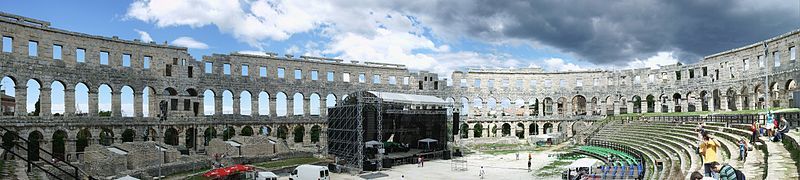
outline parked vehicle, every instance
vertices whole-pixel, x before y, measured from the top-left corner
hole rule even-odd
[[[328,168],[324,166],[308,165],[300,165],[293,170],[290,175],[290,180],[329,180],[329,170]]]

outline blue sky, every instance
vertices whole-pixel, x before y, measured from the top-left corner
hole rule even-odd
[[[97,0],[65,1],[28,0],[24,1],[0,1],[0,11],[52,22],[51,27],[95,35],[119,37],[123,39],[140,39],[188,47],[191,54],[199,61],[203,55],[235,52],[257,54],[268,52],[284,54],[319,56],[352,60],[405,64],[413,71],[425,70],[440,73],[440,77],[447,77],[452,71],[475,67],[492,68],[514,68],[539,67],[549,71],[569,71],[595,69],[653,68],[678,62],[691,63],[699,61],[702,56],[749,44],[796,29],[800,23],[800,5],[787,6],[785,1],[775,0],[754,1],[750,0],[669,1],[654,0],[601,2],[571,1],[492,1],[470,0],[378,1],[358,0],[302,1],[264,0],[150,0],[119,1]],[[109,104],[101,103],[101,109]],[[4,82],[4,89],[10,87]]]

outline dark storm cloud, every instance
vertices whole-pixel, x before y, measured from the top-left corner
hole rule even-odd
[[[597,64],[624,64],[636,58],[647,58],[660,51],[673,51],[683,62],[695,62],[703,56],[749,44],[791,31],[800,25],[800,1],[767,0],[757,1],[697,0],[676,0],[654,1],[635,0],[625,1],[605,1],[547,0],[539,1],[473,0],[475,1],[452,1],[431,3],[426,6],[406,7],[405,11],[415,11],[421,14],[423,21],[432,27],[433,31],[442,36],[474,38],[489,42],[503,42],[511,40],[520,40],[553,47],[589,62]]]

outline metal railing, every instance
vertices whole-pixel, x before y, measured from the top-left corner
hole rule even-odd
[[[31,142],[18,135],[15,131],[11,131],[5,127],[0,126],[0,130],[7,132],[12,135],[13,140],[12,141],[13,147],[7,147],[4,145],[0,145],[5,151],[27,162],[27,172],[31,171],[34,166],[52,177],[63,180],[63,178],[54,174],[54,173],[42,166],[21,155],[14,151],[14,146],[26,152],[31,152],[31,150],[20,144],[30,144]],[[60,167],[54,162],[43,160],[43,162],[51,166],[67,175],[72,178],[77,180],[83,177],[90,179],[95,179],[89,175],[76,166],[72,164],[67,161],[61,161],[65,164],[73,169],[73,171],[69,171],[64,169]],[[52,157],[56,157],[54,154],[37,146],[32,150],[37,152],[35,153],[43,152]],[[19,139],[22,142],[18,142]]]

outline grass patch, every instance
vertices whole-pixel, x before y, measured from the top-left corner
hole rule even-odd
[[[566,169],[563,167],[572,163],[572,161],[558,160],[557,160],[543,167],[538,170],[537,176],[542,177],[548,177],[552,176],[559,175],[562,173],[560,172]]]
[[[256,166],[268,169],[279,168],[289,166],[299,165],[306,164],[311,164],[322,161],[322,159],[319,159],[315,157],[303,157],[299,158],[294,158],[272,161],[256,164],[254,165]]]

